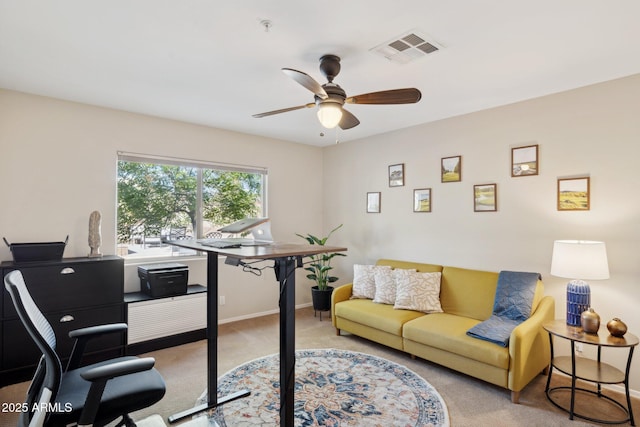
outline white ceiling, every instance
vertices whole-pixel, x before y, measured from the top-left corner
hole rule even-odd
[[[395,1],[361,0],[238,0],[234,1],[210,0],[0,0],[0,87],[8,89],[314,145],[324,145],[361,138],[419,124],[575,88],[640,72],[640,2],[636,0],[447,0],[407,0]],[[257,119],[252,114],[313,102],[313,94],[279,71],[283,66],[303,71],[324,84],[317,59],[328,52],[342,57],[342,71],[335,80],[349,95],[406,87],[417,87],[424,95],[418,104],[386,106],[349,104],[346,108],[360,119],[361,125],[349,130],[328,130],[323,138],[314,110],[305,109]],[[371,49],[410,30],[422,31],[443,48],[439,52],[401,66],[373,53]],[[267,33],[261,23],[264,19],[273,22]]]

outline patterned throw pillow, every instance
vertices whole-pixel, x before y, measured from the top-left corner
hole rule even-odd
[[[405,275],[417,271],[414,269],[396,269],[392,270],[378,270],[374,271],[376,290],[373,302],[385,304],[395,304],[397,284],[399,278]]]
[[[433,272],[431,273],[413,273],[404,275],[398,278],[396,300],[394,307],[396,309],[405,309],[419,311],[429,313],[443,312],[439,298],[440,294],[441,272]]]
[[[385,270],[391,270],[391,266],[362,265],[356,264],[354,266],[354,275],[351,299],[374,299],[376,289],[374,272],[380,269]]]

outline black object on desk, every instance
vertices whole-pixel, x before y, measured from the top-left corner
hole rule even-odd
[[[186,265],[177,263],[164,263],[160,264],[142,265],[137,267],[138,276],[140,280],[140,287],[142,292],[154,298],[181,295],[186,294],[188,281],[188,268]]]
[[[65,247],[68,242],[69,236],[67,235],[65,242],[51,242],[29,243],[15,243],[11,244],[3,237],[5,243],[10,249],[15,263],[52,261],[61,261]]]
[[[217,248],[202,245],[195,240],[166,241],[175,246],[207,252],[207,285],[208,289],[207,302],[208,376],[208,399],[207,403],[169,417],[169,422],[172,423],[191,415],[249,395],[249,390],[240,391],[228,396],[217,398],[217,367],[218,283],[218,254],[237,261],[230,264],[239,265],[242,259],[259,260],[274,260],[276,276],[280,286],[280,359],[280,426],[287,427],[294,425],[295,326],[295,270],[299,261],[304,257],[329,252],[340,252],[348,250],[343,247],[320,246],[297,244],[283,244],[277,243],[261,246],[245,246],[238,248]]]

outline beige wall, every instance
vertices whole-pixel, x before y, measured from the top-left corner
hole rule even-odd
[[[607,245],[611,276],[609,280],[591,282],[592,305],[605,323],[616,316],[628,324],[631,334],[640,335],[640,196],[640,171],[637,166],[640,148],[640,74],[630,77],[555,95],[428,124],[351,143],[335,145],[324,150],[324,175],[325,225],[345,224],[334,242],[349,246],[349,257],[340,266],[341,277],[349,279],[352,263],[370,263],[381,257],[394,258],[497,271],[507,269],[541,272],[548,293],[556,298],[557,318],[564,318],[566,280],[550,276],[550,264],[553,241],[557,239],[603,240]],[[591,210],[587,212],[559,212],[556,208],[557,177],[591,176]],[[530,144],[540,144],[540,175],[516,178],[510,176],[510,148]],[[498,213],[473,213],[473,184],[498,183]],[[440,183],[440,158],[462,155],[462,183]],[[432,187],[433,213],[412,213],[413,188]],[[406,182],[404,187],[388,188],[387,166],[397,163],[405,163]],[[382,213],[365,214],[366,192],[382,191]],[[632,369],[632,388],[640,391],[640,357],[636,357]],[[617,366],[621,366],[622,352],[610,352]],[[430,102],[426,94],[421,102]]]
[[[320,148],[285,142],[140,115],[8,91],[0,89],[0,180],[4,202],[0,214],[0,234],[12,242],[58,241],[71,236],[64,257],[84,256],[88,254],[88,218],[93,209],[102,212],[102,253],[115,254],[116,166],[117,152],[122,151],[268,167],[268,213],[272,220],[272,231],[279,240],[296,241],[295,232],[319,232],[322,228],[321,201],[313,194],[321,191],[322,156]],[[221,321],[278,310],[278,289],[272,269],[267,269],[260,278],[223,264],[220,269],[220,295],[226,296],[226,305],[220,308]],[[190,262],[190,283],[205,283],[205,264],[202,259]],[[298,282],[297,303],[302,304],[310,301],[309,283],[302,274]],[[139,283],[134,264],[126,269],[126,290],[135,290]],[[3,243],[0,247],[0,260],[11,260],[9,249]]]
[[[103,212],[103,253],[115,252],[115,163],[118,150],[269,167],[269,210],[274,232],[282,240],[295,240],[294,232],[325,232],[340,223],[345,225],[330,242],[349,246],[348,257],[336,260],[341,284],[351,280],[353,263],[369,263],[382,256],[497,271],[504,269],[536,271],[543,275],[547,293],[556,298],[557,318],[564,318],[566,280],[549,276],[551,251],[555,239],[589,239],[606,241],[612,278],[591,283],[593,306],[605,322],[616,316],[628,323],[630,332],[640,336],[640,265],[637,247],[640,240],[640,175],[634,165],[640,156],[640,74],[594,86],[433,123],[359,141],[340,144],[323,149],[122,112],[0,90],[0,174],[4,202],[0,214],[0,233],[11,241],[49,241],[71,236],[65,256],[84,256],[88,251],[87,238],[88,216],[95,208]],[[219,312],[223,321],[276,310],[277,290],[271,269],[259,279],[224,265],[221,270],[221,292],[228,302]],[[591,176],[591,210],[587,212],[557,212],[556,207],[557,177]],[[510,178],[510,149],[527,144],[540,145],[540,176]],[[473,213],[473,184],[498,183],[498,213]],[[440,183],[440,158],[461,154],[464,179],[459,183]],[[412,213],[413,188],[432,187],[433,213]],[[405,162],[406,186],[388,188],[387,165]],[[382,214],[365,214],[365,200],[367,191],[382,191]],[[192,282],[205,282],[203,261],[190,262]],[[297,303],[308,303],[308,283],[299,274]],[[632,388],[640,391],[640,357],[636,357],[632,370]],[[127,269],[127,290],[136,286],[135,265]],[[604,352],[616,366],[621,366],[622,352]],[[0,260],[12,258],[6,247],[0,247]],[[324,203],[314,196],[319,191],[324,192]]]

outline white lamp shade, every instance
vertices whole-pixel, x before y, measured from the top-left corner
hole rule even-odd
[[[556,240],[554,244],[551,267],[551,274],[558,277],[573,279],[598,280],[609,279],[609,270],[605,243],[597,241],[561,240]]]
[[[339,105],[335,103],[329,102],[325,102],[327,103],[320,104],[317,113],[318,118],[320,122],[324,127],[329,129],[334,128],[338,125],[342,117],[342,111]]]

